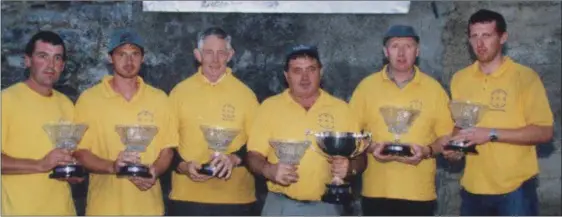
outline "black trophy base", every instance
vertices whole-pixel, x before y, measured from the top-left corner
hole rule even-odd
[[[408,157],[413,156],[410,146],[401,144],[389,144],[384,147],[382,152],[380,152],[384,155],[391,155],[395,156]]]
[[[52,172],[49,176],[49,178],[54,179],[69,178],[76,177],[81,178],[85,176],[85,171],[83,167],[79,165],[59,165],[61,166],[56,166],[52,171]]]
[[[344,204],[349,202],[353,200],[353,196],[351,192],[351,188],[350,184],[335,185],[333,184],[326,184],[327,189],[326,190],[321,199],[324,202],[332,204]]]
[[[467,146],[465,145],[468,144],[468,141],[464,141],[463,143],[462,141],[462,145],[456,145],[459,143],[450,142],[446,145],[444,146],[444,150],[451,151],[456,151],[461,152],[467,154],[478,154],[478,152],[475,145]]]
[[[133,164],[132,165],[128,165],[120,168],[117,174],[117,176],[122,177],[135,177],[148,178],[152,178],[152,175],[150,174],[150,170],[147,166],[143,165]]]
[[[209,163],[206,163],[201,165],[201,169],[198,170],[198,173],[209,176],[213,176],[213,175],[215,168],[210,165]]]

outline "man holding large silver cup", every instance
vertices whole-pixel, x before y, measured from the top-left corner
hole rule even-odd
[[[313,46],[303,45],[297,45],[289,49],[286,58],[284,72],[289,88],[279,94],[266,99],[258,109],[248,142],[248,163],[251,170],[256,174],[265,177],[268,181],[267,185],[269,191],[261,215],[285,216],[290,215],[311,215],[315,216],[340,215],[342,207],[340,204],[333,204],[322,201],[322,196],[326,191],[326,184],[330,183],[334,176],[341,180],[354,173],[358,161],[365,160],[361,155],[351,160],[346,157],[331,157],[327,159],[321,154],[310,148],[316,146],[316,135],[323,135],[323,132],[359,132],[357,122],[345,102],[332,96],[320,88],[320,80],[322,73],[322,67],[317,48]]]
[[[65,43],[59,35],[50,31],[40,31],[31,37],[26,46],[25,51],[24,62],[29,71],[29,76],[25,81],[16,83],[2,91],[2,160],[1,164],[2,178],[2,198],[1,207],[2,215],[53,215],[57,216],[66,215],[76,215],[69,184],[83,181],[80,167],[72,157],[72,151],[86,126],[74,132],[73,115],[74,107],[72,101],[66,96],[53,88],[64,69],[66,58]],[[58,131],[61,125],[70,130]]]
[[[400,215],[404,216],[417,215],[433,216],[436,205],[436,191],[435,184],[436,162],[433,157],[441,151],[442,147],[448,140],[453,128],[453,122],[448,111],[449,96],[436,80],[422,72],[415,64],[417,58],[419,54],[419,37],[411,26],[395,25],[389,28],[383,40],[383,51],[389,62],[382,70],[367,77],[357,86],[350,101],[350,105],[355,114],[359,116],[361,129],[371,132],[374,141],[368,151],[372,157],[368,157],[368,163],[363,174],[362,198],[362,205],[363,215]]]
[[[80,162],[90,171],[90,175],[86,211],[86,215],[164,215],[164,207],[159,179],[159,176],[167,170],[173,155],[171,148],[177,146],[178,140],[176,119],[169,103],[168,98],[164,92],[145,83],[139,75],[145,52],[143,40],[137,33],[130,29],[116,29],[111,34],[108,51],[108,55],[113,67],[113,75],[108,75],[103,78],[100,83],[84,91],[80,96],[76,104],[75,120],[89,124],[90,128],[84,136],[75,155]]]
[[[474,108],[475,103],[487,108],[485,114],[476,121],[476,115],[471,115],[474,124],[468,128],[458,129],[452,141],[468,141],[465,146],[474,148],[479,154],[467,154],[454,150],[444,151],[444,156],[453,162],[464,158],[466,163],[461,180],[461,215],[482,216],[496,215],[505,216],[532,216],[540,214],[538,209],[537,178],[539,171],[536,149],[536,145],[550,142],[553,135],[553,117],[546,91],[539,74],[532,69],[517,62],[504,54],[503,47],[508,38],[507,25],[503,15],[494,11],[483,9],[471,15],[468,22],[468,40],[477,60],[471,65],[455,73],[451,81],[452,99]]]
[[[234,50],[231,43],[232,37],[223,29],[216,27],[211,27],[200,32],[197,37],[197,46],[193,51],[197,61],[201,64],[196,73],[176,85],[169,95],[179,123],[180,144],[175,153],[173,167],[175,171],[172,175],[172,185],[168,214],[176,216],[244,216],[255,215],[255,203],[256,199],[254,178],[245,166],[246,141],[258,102],[254,92],[233,74],[233,70],[226,65],[234,55]]]

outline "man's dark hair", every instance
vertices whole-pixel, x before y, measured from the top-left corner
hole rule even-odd
[[[468,34],[470,34],[470,26],[477,23],[487,23],[494,22],[495,20],[496,26],[496,32],[500,34],[500,35],[506,32],[506,28],[507,28],[505,19],[504,18],[500,13],[493,11],[485,9],[482,9],[472,14],[469,20],[468,27]]]
[[[63,40],[58,34],[51,31],[41,31],[32,36],[32,37],[27,44],[25,48],[25,55],[29,56],[30,58],[35,50],[35,46],[36,42],[40,40],[46,43],[48,43],[56,46],[57,45],[61,45],[63,48],[63,53],[62,57],[66,62],[66,48]]]
[[[293,60],[300,58],[310,58],[316,60],[318,63],[320,68],[322,68],[322,64],[319,58],[318,52],[313,51],[309,50],[304,50],[302,51],[298,51],[291,54],[286,57],[286,59],[284,69],[285,72],[288,72],[289,68],[289,63],[292,59]]]

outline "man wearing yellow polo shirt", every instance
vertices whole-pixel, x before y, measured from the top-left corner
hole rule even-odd
[[[43,129],[43,125],[52,122],[57,122],[61,120],[72,121],[73,117],[73,104],[65,95],[53,89],[54,85],[65,67],[66,53],[64,41],[56,33],[48,31],[42,31],[32,36],[26,46],[24,60],[30,74],[26,81],[17,83],[3,90],[1,103],[2,111],[2,158],[1,162],[2,180],[2,198],[1,207],[3,215],[76,215],[69,184],[64,180],[49,179],[49,174],[53,168],[59,164],[66,164],[73,161],[71,154],[63,149],[55,149],[47,134]]]
[[[242,82],[234,76],[232,70],[226,66],[234,54],[231,44],[231,36],[220,28],[213,27],[205,30],[198,35],[197,47],[194,51],[195,57],[201,65],[195,74],[175,86],[170,95],[174,110],[179,121],[180,143],[175,156],[174,165],[176,171],[172,175],[172,187],[170,196],[169,215],[186,216],[243,216],[254,215],[255,197],[254,178],[243,164],[248,130],[252,122],[253,116],[258,104],[255,94]],[[239,131],[237,136],[232,140],[226,152],[217,156],[212,156],[213,150],[208,149],[209,145],[201,129],[205,125],[213,127],[234,129]],[[204,163],[208,162],[213,159],[211,165],[217,169],[211,174],[206,174],[199,171]],[[237,155],[232,152],[241,153]]]
[[[531,69],[516,62],[502,53],[502,47],[507,39],[506,23],[502,15],[496,12],[483,9],[470,16],[468,27],[469,42],[477,58],[476,62],[454,74],[451,83],[452,99],[477,102],[487,105],[489,109],[484,115],[477,127],[462,130],[453,138],[472,141],[469,145],[475,145],[479,155],[467,155],[465,168],[461,183],[462,187],[461,194],[461,215],[477,215],[486,216],[490,215],[511,216],[538,215],[538,205],[536,176],[539,172],[535,145],[550,141],[553,135],[553,117],[544,86],[538,74]],[[450,160],[458,160],[463,156],[450,150],[443,153]]]
[[[441,147],[448,139],[453,127],[453,122],[448,111],[449,98],[446,92],[436,80],[422,72],[414,65],[419,53],[419,38],[412,26],[396,25],[388,29],[383,40],[384,53],[389,62],[382,70],[367,77],[361,81],[354,92],[350,101],[350,106],[359,117],[361,127],[365,130],[373,133],[373,139],[375,143],[369,151],[373,157],[368,157],[368,164],[363,174],[362,199],[363,216],[382,215],[387,216],[396,215],[405,216],[420,215],[433,216],[436,205],[435,175],[436,169],[436,162],[433,156],[441,151]],[[384,106],[397,106],[415,109],[420,111],[419,116],[414,120],[407,133],[400,136],[402,142],[410,145],[413,155],[409,157],[403,157],[381,154],[384,147],[390,142],[394,141],[394,136],[389,131],[384,119],[378,109]]]
[[[316,47],[303,45],[299,45],[291,48],[286,57],[284,74],[289,86],[284,92],[266,99],[258,109],[248,142],[248,163],[253,172],[266,178],[269,191],[261,215],[274,216],[300,216],[304,215],[319,216],[328,216],[341,215],[342,209],[341,205],[331,204],[320,201],[326,189],[325,184],[331,180],[332,175],[344,179],[350,171],[356,171],[354,162],[365,160],[360,157],[350,161],[344,158],[337,158],[333,160],[331,165],[323,156],[308,147],[298,166],[281,163],[269,143],[269,139],[294,140],[312,140],[314,146],[315,140],[306,136],[307,130],[318,131],[334,131],[359,132],[357,122],[345,102],[330,95],[319,87],[322,67]],[[352,169],[348,168],[351,163]]]
[[[75,155],[84,166],[91,171],[87,200],[86,215],[164,215],[164,207],[162,194],[158,178],[168,167],[173,155],[171,148],[177,145],[178,140],[176,120],[169,105],[169,101],[165,93],[145,83],[138,75],[145,52],[142,40],[135,32],[127,29],[118,29],[113,32],[110,39],[109,56],[113,67],[114,75],[104,77],[100,83],[82,93],[77,102],[75,115],[76,121],[88,123],[90,127],[83,138]],[[153,125],[158,128],[158,132],[142,154],[124,152],[125,146],[116,130],[116,125]],[[127,163],[139,163],[148,165],[152,178],[130,177],[119,177],[115,174]]]

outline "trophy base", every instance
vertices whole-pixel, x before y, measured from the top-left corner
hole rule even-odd
[[[404,157],[408,157],[413,156],[410,146],[401,144],[389,144],[384,147],[382,152],[380,152],[384,155],[391,155]]]
[[[478,154],[478,152],[475,145],[470,146],[466,146],[464,145],[468,143],[468,141],[465,141],[459,144],[458,142],[451,142],[448,144],[444,146],[444,150],[451,151],[449,150],[461,152],[467,154]]]
[[[137,177],[148,178],[152,178],[152,175],[150,174],[150,170],[147,166],[143,165],[135,164],[131,164],[133,165],[128,165],[120,168],[117,174],[117,176],[124,177]]]
[[[322,196],[322,201],[327,203],[334,204],[343,204],[349,202],[353,200],[353,196],[351,192],[351,185],[346,183],[341,185],[327,184],[326,185],[327,188],[325,192]]]
[[[79,165],[76,165],[72,164],[70,165],[63,165],[57,166],[53,169],[51,174],[49,174],[49,178],[54,179],[69,178],[74,177],[78,177],[80,178],[85,176],[85,171],[83,167]]]

